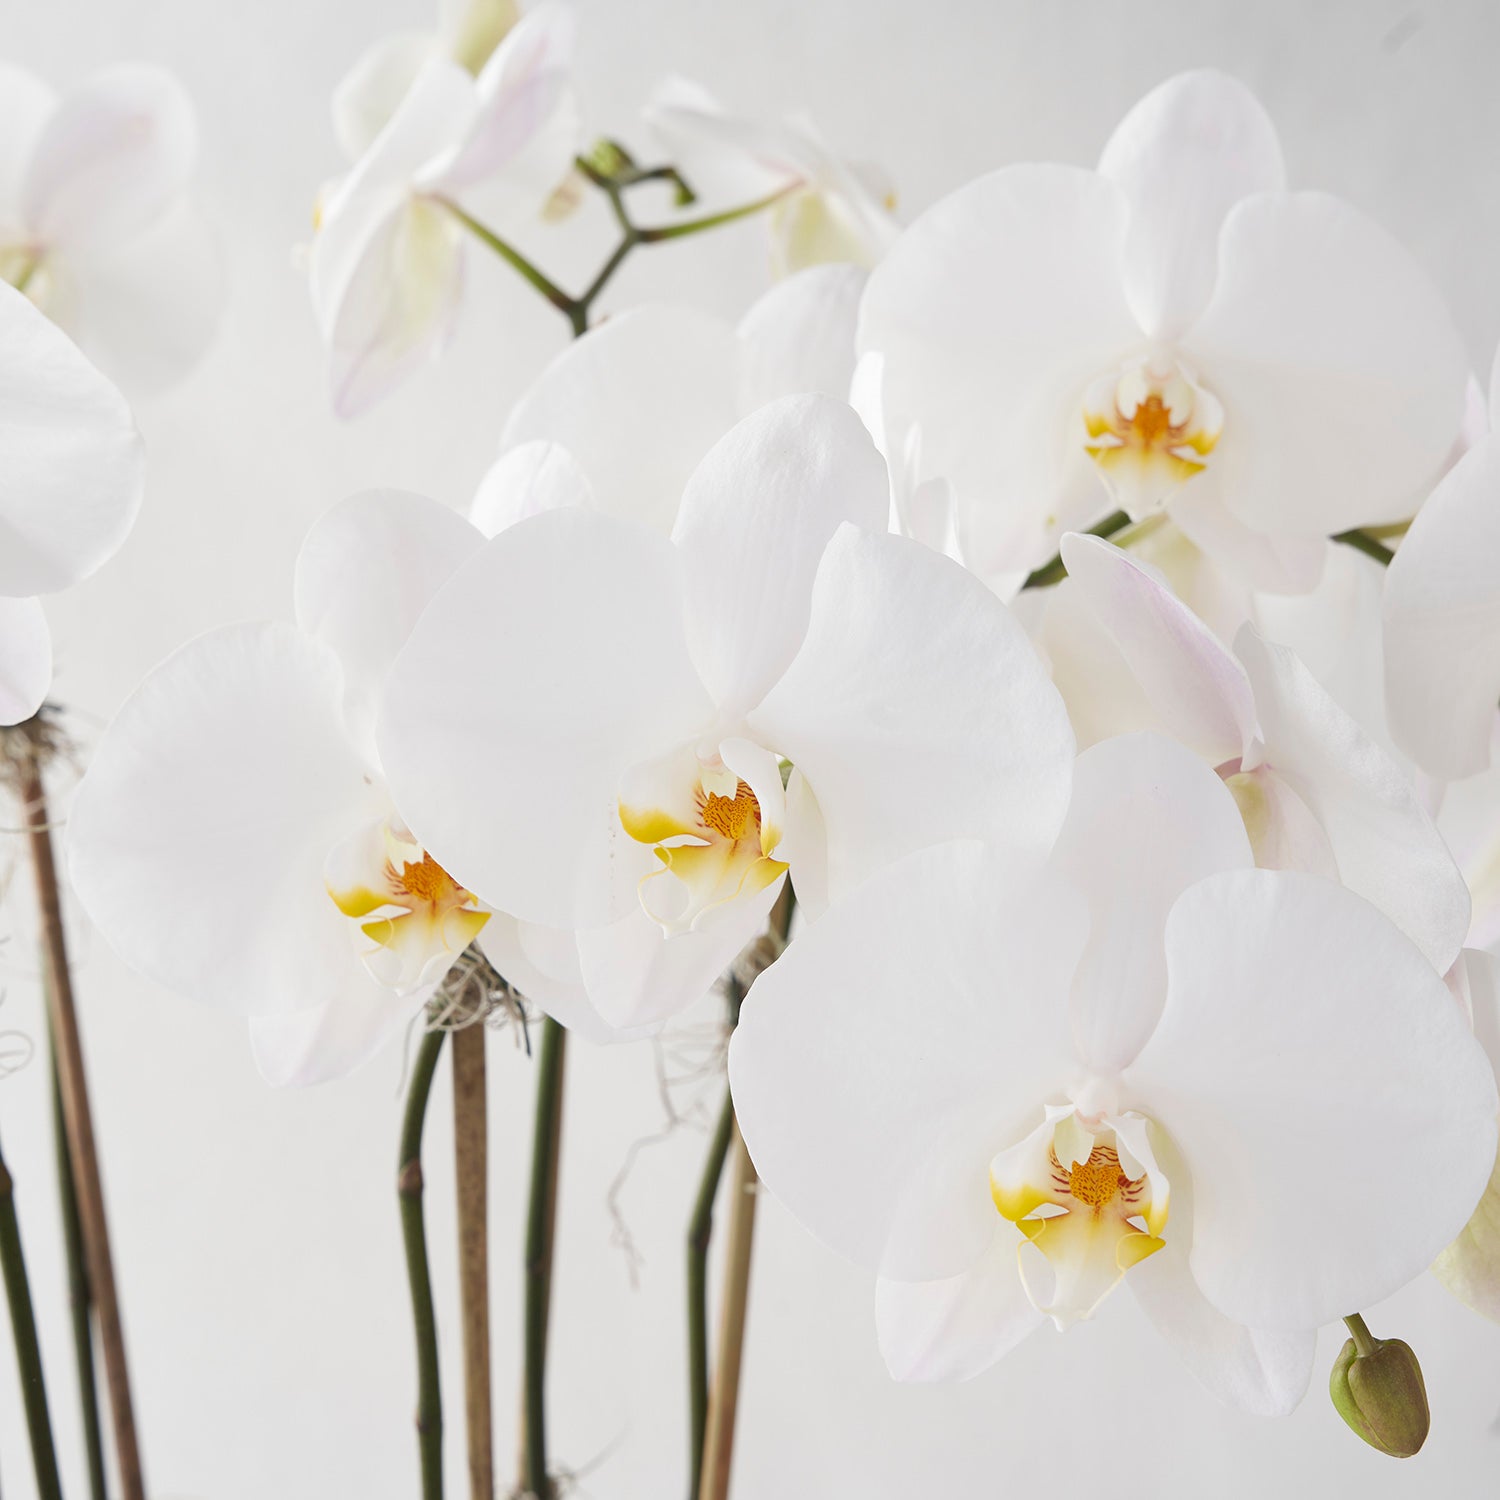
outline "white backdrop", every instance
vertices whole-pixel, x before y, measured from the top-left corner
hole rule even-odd
[[[1034,156],[1091,162],[1123,109],[1169,72],[1209,62],[1234,71],[1259,91],[1281,126],[1293,182],[1345,194],[1405,237],[1449,294],[1481,370],[1500,332],[1499,9],[1488,1],[1135,0],[1131,5],[1002,0],[582,0],[581,92],[591,128],[630,137],[635,106],[661,72],[686,72],[747,111],[810,106],[839,147],[888,166],[910,213],[984,168]],[[91,724],[102,722],[152,664],[189,635],[227,620],[289,613],[290,565],[308,522],[332,501],[366,485],[403,485],[462,505],[489,460],[507,403],[565,337],[560,321],[500,266],[475,263],[471,317],[448,361],[359,425],[337,425],[324,402],[321,353],[294,258],[320,180],[338,167],[326,101],[343,68],[377,35],[426,22],[429,0],[6,0],[0,51],[64,86],[112,59],[160,60],[180,73],[200,106],[203,202],[227,244],[234,290],[219,342],[193,381],[138,411],[151,453],[147,507],[132,540],[104,573],[51,610],[61,658],[57,692]],[[81,999],[151,1493],[166,1500],[408,1500],[417,1493],[411,1339],[392,1181],[402,1060],[394,1050],[349,1082],[306,1093],[271,1093],[254,1074],[240,1026],[139,981],[87,939]],[[1320,1387],[1290,1420],[1256,1421],[1220,1408],[1193,1384],[1122,1294],[1066,1338],[1043,1329],[998,1370],[963,1387],[905,1388],[888,1382],[874,1345],[869,1277],[835,1260],[769,1202],[759,1224],[736,1480],[737,1497],[1021,1495],[1048,1481],[1132,1496],[1493,1495],[1500,1486],[1500,1335],[1425,1280],[1369,1314],[1375,1333],[1405,1335],[1421,1351],[1435,1415],[1427,1451],[1404,1465],[1374,1454],[1343,1429]],[[585,1474],[577,1494],[649,1499],[681,1493],[686,1469],[681,1245],[705,1142],[701,1121],[642,1152],[618,1197],[643,1261],[635,1289],[606,1201],[632,1143],[663,1127],[651,1050],[575,1049],[568,1084],[551,1392],[555,1456]],[[69,1493],[83,1494],[42,1067],[0,1081],[0,1123],[20,1198]],[[497,1438],[508,1452],[517,1395],[520,1252],[530,1085],[527,1060],[500,1035],[491,1040]],[[642,253],[616,284],[611,307],[663,293],[735,314],[763,284],[759,229],[744,225],[716,239]],[[463,1493],[446,1069],[430,1112],[428,1202],[442,1324],[451,1495]],[[0,1352],[0,1487],[8,1500],[33,1493],[8,1338]],[[7,949],[1,1026],[41,1034],[24,933]],[[1325,1372],[1340,1340],[1327,1330],[1319,1367]],[[696,1094],[706,1114],[718,1105],[716,1084]]]

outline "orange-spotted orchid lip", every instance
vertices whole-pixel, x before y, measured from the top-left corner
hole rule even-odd
[[[618,813],[624,830],[639,842],[651,845],[662,867],[642,879],[639,892],[644,910],[669,935],[693,930],[710,912],[764,890],[787,870],[787,864],[772,857],[780,841],[785,806],[779,763],[776,756],[747,740],[733,737],[718,741],[711,738],[700,745],[682,747],[657,760],[636,767],[622,779]]]
[[[1198,382],[1194,373],[1172,356],[1158,351],[1127,363],[1122,369],[1096,379],[1085,393],[1081,412],[1087,437],[1083,446],[1100,470],[1120,506],[1136,521],[1162,508],[1182,484],[1204,470],[1223,430],[1224,414],[1221,402]]]
[[[488,923],[490,913],[480,910],[475,896],[455,881],[445,868],[390,819],[366,827],[332,851],[324,874],[329,896],[341,912],[357,924],[364,962],[377,981],[402,994],[416,989],[439,977]]]

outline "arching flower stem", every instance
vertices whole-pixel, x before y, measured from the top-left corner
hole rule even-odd
[[[630,215],[624,196],[627,188],[646,182],[665,181],[676,183],[680,200],[691,201],[688,189],[676,168],[666,166],[642,170],[630,165],[608,174],[581,156],[575,163],[580,173],[608,198],[621,237],[587,288],[579,295],[571,296],[519,251],[448,197],[435,199],[471,233],[508,264],[568,320],[575,338],[588,330],[593,305],[621,265],[637,247],[691,236],[749,218],[773,206],[796,188],[795,182],[753,201],[701,217],[663,225],[638,225]]]

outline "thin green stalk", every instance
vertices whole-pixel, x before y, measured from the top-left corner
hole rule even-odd
[[[62,1493],[48,1409],[39,1344],[16,1211],[13,1179],[0,1155],[0,1272],[3,1276],[14,1341],[39,1500],[61,1500]]]
[[[687,1237],[687,1275],[690,1418],[690,1497],[698,1500],[709,1399],[707,1277],[707,1261],[713,1226],[713,1207],[730,1145],[734,1121],[732,1100],[728,1091],[710,1144]]]
[[[93,1346],[92,1307],[75,1184],[67,1146],[60,1083],[54,1058],[52,1072],[55,1150],[67,1265],[76,1372],[82,1413],[91,1500],[106,1500],[105,1465]]]
[[[689,236],[729,224],[754,215],[774,205],[796,190],[799,184],[790,184],[749,203],[691,220],[679,221],[667,225],[639,227],[636,232],[641,243],[657,243]]]
[[[537,1500],[554,1500],[548,1469],[545,1406],[546,1360],[560,1153],[564,1070],[567,1032],[548,1016],[543,1021],[537,1061],[535,1118],[524,1266],[525,1278],[524,1327],[525,1360],[524,1379],[525,1484],[527,1493]]]
[[[424,1183],[420,1157],[425,1116],[434,1074],[446,1033],[438,1029],[425,1033],[415,1059],[404,1113],[399,1147],[397,1187],[416,1341],[418,1370],[418,1400],[416,1416],[423,1500],[443,1500],[442,1440],[442,1414],[436,1322],[431,1285],[423,1210]]]
[[[768,208],[794,190],[795,185],[781,188],[755,201],[700,218],[658,226],[638,226],[632,220],[624,200],[624,189],[643,181],[668,180],[683,184],[675,168],[665,167],[633,172],[616,180],[580,157],[576,163],[583,176],[606,195],[621,234],[618,242],[585,291],[576,297],[567,293],[521,253],[451,199],[440,196],[434,199],[484,244],[502,258],[567,319],[575,339],[588,330],[594,303],[635,247],[690,236],[747,218]]]
[[[1334,535],[1332,539],[1347,546],[1351,547],[1384,566],[1389,566],[1395,554],[1393,550],[1385,545],[1377,538],[1364,529],[1356,528]]]
[[[1362,1316],[1358,1314],[1345,1316],[1344,1321],[1351,1335],[1358,1356],[1362,1358],[1372,1355],[1377,1350],[1377,1342],[1371,1334]]]
[[[450,213],[467,229],[504,260],[550,303],[570,317],[576,302],[530,261],[483,223],[472,217],[454,200],[439,196],[435,200]]]
[[[1022,591],[1053,585],[1063,580],[1067,575],[1060,553],[1031,573],[1022,585]],[[1086,534],[1102,538],[1109,538],[1130,525],[1130,517],[1123,511],[1116,511],[1089,529]]]

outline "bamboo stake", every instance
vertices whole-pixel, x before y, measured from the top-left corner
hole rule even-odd
[[[490,1357],[490,1313],[488,1283],[487,1192],[487,1122],[485,1028],[481,1020],[454,1030],[452,1040],[455,1158],[468,1465],[472,1500],[494,1500],[494,1471]]]

